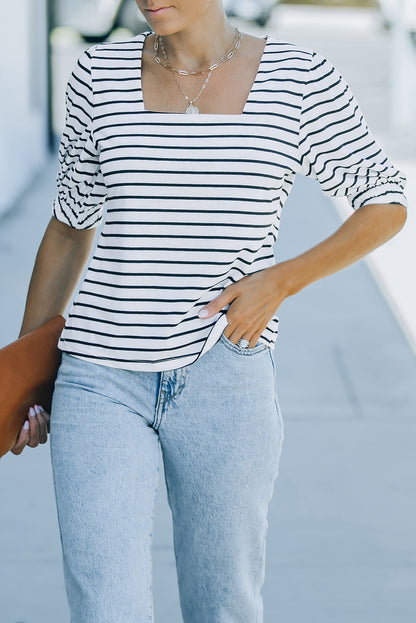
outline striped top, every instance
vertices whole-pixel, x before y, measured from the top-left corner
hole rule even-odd
[[[66,94],[66,124],[59,149],[59,166],[53,216],[74,228],[85,229],[104,224],[84,281],[72,306],[59,343],[60,350],[103,365],[142,371],[163,371],[192,364],[218,341],[227,324],[226,307],[210,319],[198,318],[198,311],[229,285],[244,276],[276,264],[273,249],[277,239],[281,212],[297,173],[317,178],[325,194],[347,197],[354,210],[368,203],[407,203],[403,191],[405,178],[375,141],[350,88],[334,66],[320,54],[268,35],[257,73],[242,114],[204,114],[162,113],[145,110],[141,87],[141,56],[147,32],[122,42],[96,44],[81,53],[69,79]],[[278,317],[274,315],[258,340],[273,348],[278,334]]]

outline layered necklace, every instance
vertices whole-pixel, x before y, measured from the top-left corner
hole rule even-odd
[[[214,70],[224,63],[232,58],[240,47],[243,34],[235,27],[235,34],[233,44],[225,53],[221,58],[205,70],[197,71],[189,71],[175,68],[168,63],[168,58],[161,35],[155,35],[154,46],[154,61],[171,72],[181,92],[188,104],[186,111],[187,114],[199,114],[199,109],[195,104],[204,91]],[[207,74],[204,82],[198,94],[192,99],[187,95],[179,81],[177,75],[187,76],[190,75],[203,75]],[[159,49],[161,49],[164,62],[159,55]]]

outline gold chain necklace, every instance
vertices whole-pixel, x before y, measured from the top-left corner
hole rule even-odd
[[[219,60],[205,70],[199,71],[191,71],[174,68],[169,64],[162,37],[159,35],[155,35],[154,48],[154,60],[159,64],[165,68],[184,76],[191,75],[201,75],[213,70],[234,56],[241,43],[242,35],[238,28],[234,28],[235,36],[233,44]],[[160,47],[165,60],[165,63],[161,60],[158,54],[159,48]]]
[[[195,103],[203,93],[214,70],[224,63],[232,58],[240,47],[243,34],[235,27],[235,37],[232,47],[215,63],[207,69],[202,71],[192,72],[172,67],[168,62],[168,58],[164,46],[162,37],[159,35],[155,35],[154,50],[154,60],[163,67],[171,72],[182,94],[188,103],[189,104],[186,110],[186,114],[199,114],[199,110]],[[174,74],[185,75],[202,75],[207,73],[208,74],[197,96],[192,99],[186,94],[176,75]],[[165,64],[158,55],[159,47],[160,47],[165,60]]]

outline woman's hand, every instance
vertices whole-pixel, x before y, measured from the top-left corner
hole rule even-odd
[[[39,443],[43,444],[47,442],[47,433],[49,432],[50,416],[40,405],[35,405],[29,409],[28,418],[24,423],[21,429],[15,444],[10,450],[13,454],[17,455],[21,453],[26,445],[32,448],[38,446]]]
[[[219,312],[226,304],[231,303],[227,312],[228,328],[224,335],[236,344],[240,338],[248,339],[250,349],[256,345],[259,337],[284,299],[295,294],[308,285],[349,266],[392,237],[402,228],[406,220],[407,208],[400,204],[367,204],[358,209],[330,236],[310,249],[292,259],[281,262],[268,268],[246,276],[224,289],[222,293],[202,309],[198,315],[202,318],[207,318]]]
[[[198,313],[199,317],[206,318],[213,316],[230,303],[226,316],[229,324],[223,334],[236,344],[241,337],[249,341],[249,348],[254,348],[260,336],[283,301],[289,294],[286,287],[286,269],[282,263],[259,271],[246,276],[225,288],[220,295],[215,298]],[[204,314],[205,309],[208,313]]]

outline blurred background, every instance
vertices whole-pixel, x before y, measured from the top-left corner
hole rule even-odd
[[[279,400],[285,424],[285,438],[277,489],[271,502],[264,590],[265,623],[409,623],[416,620],[416,461],[416,293],[414,273],[416,250],[416,0],[224,0],[229,17],[240,29],[261,36],[266,33],[320,52],[334,63],[352,87],[377,141],[407,177],[408,224],[397,236],[356,264],[303,290],[282,305],[276,352]],[[64,124],[64,98],[67,79],[81,51],[99,41],[128,39],[148,28],[133,0],[25,0],[3,3],[0,29],[4,52],[0,59],[0,286],[2,294],[0,347],[17,337],[36,251],[50,216],[54,198],[58,146]],[[0,460],[0,623],[69,623],[61,565],[60,546],[48,444],[15,456],[10,453]],[[328,236],[352,212],[345,200],[325,197],[316,183],[299,175],[283,212],[280,239],[275,251],[277,259],[292,257]],[[181,623],[170,517],[163,477],[157,502],[154,537],[154,586],[156,623]]]

